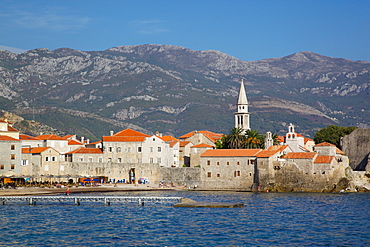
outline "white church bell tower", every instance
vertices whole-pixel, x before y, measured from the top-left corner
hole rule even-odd
[[[248,111],[248,102],[245,90],[244,84],[244,80],[242,80],[240,85],[240,89],[238,99],[238,101],[236,105],[237,107],[237,112],[234,113],[235,117],[235,128],[241,128],[243,131],[244,134],[247,130],[250,130],[250,121],[249,117],[250,113]]]

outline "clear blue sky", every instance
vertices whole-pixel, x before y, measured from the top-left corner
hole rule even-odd
[[[173,0],[49,0],[0,0],[0,47],[11,47],[26,50],[37,48],[55,49],[65,47],[87,51],[108,49],[115,46],[149,44],[165,44],[181,46],[195,50],[217,50],[247,61],[284,56],[303,51],[311,51],[327,56],[370,61],[370,0],[313,0],[307,1],[291,0]]]

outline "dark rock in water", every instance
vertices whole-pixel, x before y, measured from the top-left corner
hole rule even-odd
[[[229,208],[244,207],[244,204],[242,203],[224,203],[206,202],[195,202],[191,203],[179,203],[174,205],[174,207],[190,207],[194,208],[198,207],[215,208]]]

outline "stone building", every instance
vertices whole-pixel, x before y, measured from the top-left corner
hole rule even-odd
[[[26,177],[35,178],[39,178],[39,181],[42,181],[41,177],[48,177],[53,176],[60,175],[60,171],[64,171],[64,167],[60,165],[61,160],[60,158],[61,156],[59,152],[53,148],[49,147],[36,147],[32,148],[22,148],[22,176]]]
[[[240,189],[249,190],[255,182],[256,158],[256,154],[262,150],[259,149],[212,149],[204,152],[201,156],[201,172],[202,188],[217,189]]]
[[[0,135],[0,176],[4,176],[6,177],[21,173],[21,159],[22,161],[21,152],[21,143],[18,139],[8,136],[4,135]]]

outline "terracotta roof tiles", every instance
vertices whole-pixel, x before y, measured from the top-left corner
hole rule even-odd
[[[27,153],[36,154],[41,153],[50,148],[51,147],[37,147],[33,148],[22,148],[22,153]]]
[[[334,156],[318,155],[314,161],[314,163],[317,163],[330,164],[334,158]]]
[[[0,141],[19,141],[19,140],[9,136],[4,136],[0,135]]]
[[[150,137],[150,135],[147,135],[143,133],[127,128],[127,129],[121,131],[116,133],[116,134],[112,135],[115,136],[120,136],[129,137],[127,136],[136,137]]]
[[[102,141],[105,142],[143,142],[145,140],[145,136],[102,136]]]
[[[312,159],[318,154],[315,152],[290,152],[292,153],[288,153],[283,157],[286,159]]]
[[[56,135],[51,134],[49,135],[41,135],[37,136],[38,139],[45,140],[66,140],[61,137]]]

